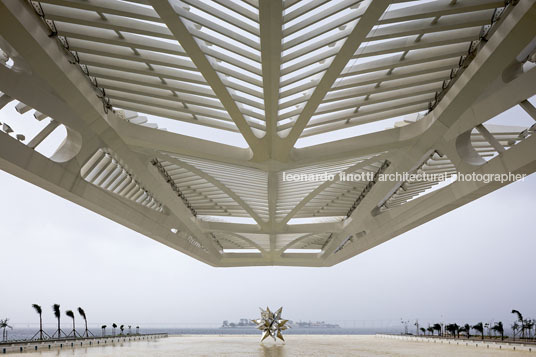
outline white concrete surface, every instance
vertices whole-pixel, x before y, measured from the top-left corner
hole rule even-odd
[[[286,343],[274,343],[270,341],[260,344],[259,337],[254,335],[196,336],[173,336],[153,342],[127,342],[113,346],[85,348],[77,348],[69,350],[38,353],[43,356],[124,356],[128,357],[143,356],[267,356],[273,357],[294,356],[358,356],[362,357],[383,356],[415,357],[450,356],[470,357],[533,356],[534,353],[522,351],[509,351],[496,349],[478,348],[470,346],[447,344],[433,344],[426,342],[380,338],[375,336],[355,335],[286,335]],[[23,356],[35,356],[35,353],[17,354]]]

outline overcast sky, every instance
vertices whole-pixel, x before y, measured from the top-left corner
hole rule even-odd
[[[424,321],[511,321],[511,308],[520,309],[526,316],[536,317],[536,288],[534,281],[536,241],[534,231],[534,213],[536,209],[536,176],[530,176],[523,182],[517,182],[404,234],[384,244],[331,268],[248,267],[244,268],[213,268],[39,188],[0,171],[0,183],[3,193],[0,209],[1,224],[0,317],[9,317],[14,323],[25,324],[37,320],[30,304],[43,304],[45,323],[55,322],[49,306],[58,302],[63,309],[84,307],[92,324],[130,323],[148,326],[163,324],[186,326],[218,324],[225,319],[234,321],[242,317],[256,317],[259,306],[284,307],[285,317],[294,320],[356,321],[357,326],[390,324],[404,318]]]

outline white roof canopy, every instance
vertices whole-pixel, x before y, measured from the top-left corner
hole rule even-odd
[[[457,174],[531,174],[536,168],[535,109],[529,100],[535,93],[536,6],[533,1],[453,0],[386,1],[380,0],[51,0],[23,2],[0,0],[0,108],[15,100],[20,114],[33,110],[36,121],[48,117],[51,123],[27,143],[5,128],[0,135],[0,168],[53,192],[198,259],[215,266],[272,265],[331,266],[509,183],[453,181]],[[60,124],[68,132],[53,156],[46,157],[33,150]],[[526,125],[515,122],[485,123],[514,106],[522,109],[532,123]],[[427,180],[401,179],[396,174],[428,174]]]

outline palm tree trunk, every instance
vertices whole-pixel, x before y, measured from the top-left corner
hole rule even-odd
[[[43,336],[42,321],[42,316],[43,315],[39,314],[40,318],[40,339],[43,340]]]

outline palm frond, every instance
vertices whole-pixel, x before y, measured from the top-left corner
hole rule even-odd
[[[472,328],[477,331],[481,333],[483,333],[484,328],[482,322],[478,322],[480,323],[475,324]]]
[[[523,317],[521,313],[517,310],[514,309],[510,312],[517,315],[518,319],[518,320],[522,322],[523,321]]]
[[[42,309],[40,305],[36,304],[32,304],[32,306],[39,315],[43,314],[42,313]]]
[[[82,316],[85,321],[86,319],[86,315],[84,310],[80,307],[78,307],[78,311],[81,316]]]
[[[9,318],[5,318],[4,320],[0,320],[0,328],[6,329],[5,328],[13,329],[13,327],[8,324]]]
[[[65,313],[67,316],[73,319],[74,319],[74,314],[72,310],[67,310]]]
[[[59,319],[61,315],[60,312],[60,305],[58,304],[54,304],[52,308],[53,308],[53,311],[56,318]]]
[[[504,333],[504,328],[502,322],[499,322],[495,324],[492,328],[492,330],[497,332],[501,334]]]

